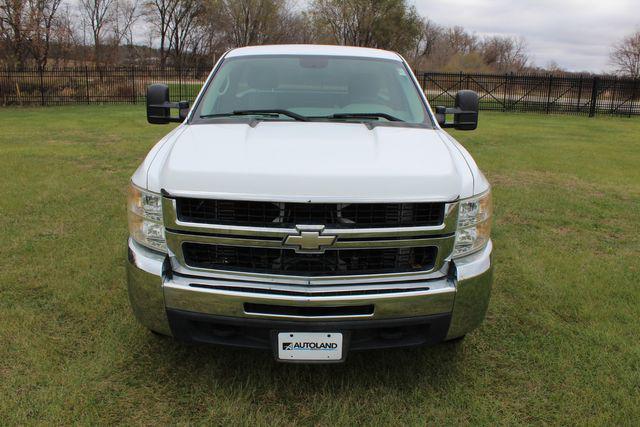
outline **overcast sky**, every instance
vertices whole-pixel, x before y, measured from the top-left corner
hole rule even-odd
[[[412,0],[419,12],[440,25],[450,26],[459,25],[470,31],[480,35],[492,34],[521,35],[526,38],[531,56],[536,64],[544,66],[554,59],[561,67],[574,71],[602,72],[610,69],[608,62],[611,45],[624,36],[640,28],[640,0],[439,0]]]

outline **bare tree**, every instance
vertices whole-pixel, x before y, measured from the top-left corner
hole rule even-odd
[[[199,39],[195,36],[195,32],[198,18],[202,12],[204,6],[202,0],[179,0],[177,3],[169,22],[169,32],[170,50],[174,59],[174,64],[180,68],[184,65],[185,54],[191,49],[196,50]]]
[[[33,57],[37,66],[42,69],[47,65],[51,43],[52,32],[56,16],[61,0],[28,0],[29,16],[27,28],[27,38],[28,42],[27,46]]]
[[[444,36],[445,29],[428,18],[422,21],[421,29],[418,36],[414,49],[412,57],[412,64],[418,64],[421,59],[430,57],[435,53],[437,45],[441,42]]]
[[[497,36],[492,36],[484,39],[481,43],[480,48],[485,63],[496,70],[501,72],[516,71],[520,71],[527,67],[529,60],[527,52],[527,45],[525,39],[521,37]]]
[[[160,67],[163,68],[166,66],[166,61],[169,54],[169,50],[170,38],[169,39],[170,24],[173,18],[173,15],[179,0],[147,0],[145,3],[147,21],[154,27],[159,39],[159,47]]]
[[[475,35],[468,32],[461,26],[455,26],[448,29],[447,30],[444,35],[444,44],[450,53],[469,54],[477,49],[479,44],[478,39]]]
[[[318,28],[318,32],[329,42],[345,45],[374,47],[408,52],[412,52],[420,37],[422,22],[414,8],[408,5],[407,0],[314,0],[311,4],[311,14]]]
[[[97,66],[103,64],[105,38],[108,30],[113,21],[113,10],[114,0],[80,0],[80,4],[82,13],[86,19],[92,35],[94,48],[94,59]]]
[[[114,4],[113,34],[115,39],[118,44],[126,43],[128,45],[133,45],[133,28],[139,17],[139,5],[138,0],[116,0]]]
[[[228,44],[234,47],[238,46],[257,45],[266,43],[270,37],[276,38],[280,29],[278,25],[279,20],[283,14],[285,2],[276,0],[221,0],[219,4],[221,12],[220,22],[226,32]]]
[[[415,44],[413,67],[435,70],[460,71],[464,70],[475,71],[491,71],[484,63],[478,51],[479,41],[477,37],[458,26],[448,28],[440,26],[427,19],[423,24],[418,43]]]
[[[285,14],[280,19],[280,26],[282,30],[279,35],[282,42],[291,43],[296,43],[311,44],[317,42],[317,34],[314,27],[313,20],[310,14],[306,12],[297,13],[289,11],[289,8],[285,8]]]
[[[45,67],[48,61],[52,34],[61,0],[0,0],[0,36],[3,42],[10,52],[11,61],[14,65],[21,66],[26,65],[28,56],[31,55],[36,65],[41,68]]]
[[[69,2],[66,2],[59,13],[57,18],[53,20],[52,37],[52,43],[50,57],[58,64],[67,62],[72,58],[82,57],[81,52],[86,49],[79,39],[78,30],[80,25],[71,11]]]
[[[343,45],[362,46],[369,46],[374,47],[375,43],[374,38],[375,27],[381,19],[386,8],[382,3],[374,0],[315,0],[312,5],[312,13],[316,22],[320,26],[322,31],[331,38],[333,42]]]
[[[25,22],[27,19],[27,4],[22,0],[0,0],[0,36],[9,53],[8,62],[19,67],[24,65],[28,53],[26,49],[26,36],[24,32]]]
[[[361,32],[360,27],[364,25],[362,15],[367,12],[364,8],[358,9],[352,0],[343,2],[331,0],[317,0],[312,3],[312,15],[314,20],[320,31],[330,38],[332,42],[344,45],[353,45],[357,46],[365,44],[366,40],[361,40],[360,34]]]
[[[640,30],[625,37],[619,42],[613,46],[613,50],[610,55],[611,64],[616,67],[616,71],[620,74],[636,78],[640,78]]]
[[[565,69],[561,66],[554,60],[549,60],[542,69],[536,71],[546,74],[559,75],[567,74],[567,70]]]
[[[250,45],[310,42],[315,39],[311,20],[309,14],[295,11],[289,0],[210,0],[205,2],[205,8],[198,25],[201,53],[213,59],[229,48]]]
[[[119,48],[124,44],[126,45],[124,62],[131,63],[135,55],[134,36],[133,29],[140,15],[139,10],[139,4],[138,0],[116,0],[114,4],[113,14],[112,35],[112,40],[115,50],[119,55],[124,50]],[[122,62],[122,58],[118,57],[119,62]]]
[[[222,20],[223,15],[218,1],[214,0],[210,0],[204,2],[204,8],[202,13],[198,20],[197,26],[198,36],[200,40],[198,47],[201,54],[209,56],[213,62],[217,56],[228,49],[227,32],[223,29]]]

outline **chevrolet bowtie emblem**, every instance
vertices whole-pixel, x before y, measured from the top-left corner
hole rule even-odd
[[[326,247],[333,245],[337,237],[333,235],[322,235],[322,233],[324,226],[301,225],[297,225],[295,230],[299,231],[297,235],[290,235],[285,239],[284,244],[287,246],[293,246],[297,252],[323,252]]]

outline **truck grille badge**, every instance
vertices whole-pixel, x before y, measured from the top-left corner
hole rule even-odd
[[[319,225],[296,225],[297,234],[287,236],[284,242],[285,245],[293,247],[297,252],[316,253],[321,253],[328,247],[334,244],[337,236],[331,235],[322,235],[322,232],[325,226]]]

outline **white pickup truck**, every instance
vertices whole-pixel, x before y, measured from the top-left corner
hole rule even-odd
[[[128,288],[133,311],[141,323],[154,332],[190,342],[270,349],[278,361],[335,362],[344,361],[348,351],[421,345],[460,338],[480,324],[486,314],[492,281],[491,204],[490,185],[471,157],[443,128],[470,130],[477,128],[478,96],[472,91],[457,92],[455,108],[437,107],[435,115],[407,63],[396,53],[373,49],[330,46],[281,45],[239,48],[229,51],[216,64],[193,105],[170,102],[168,85],[151,85],[147,92],[147,117],[150,124],[181,123],[156,144],[132,177],[129,193]],[[179,109],[178,117],[170,116],[172,107]]]

